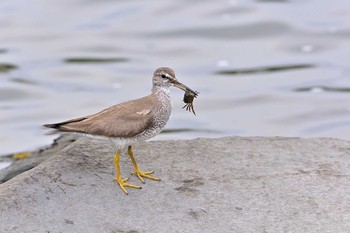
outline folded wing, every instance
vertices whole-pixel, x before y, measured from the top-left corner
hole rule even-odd
[[[150,127],[153,123],[154,116],[157,103],[155,95],[149,95],[149,96],[115,105],[95,114],[83,117],[77,118],[62,122],[53,124],[44,124],[45,127],[57,129],[58,131],[84,133],[94,135],[99,135],[109,137],[132,137],[141,133]]]

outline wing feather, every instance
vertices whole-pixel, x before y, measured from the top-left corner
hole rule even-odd
[[[149,95],[149,96],[115,105],[92,115],[73,119],[59,123],[43,125],[46,127],[58,129],[58,130],[68,132],[74,132],[111,137],[132,137],[141,133],[153,124],[153,120],[156,113],[157,100],[155,95]]]

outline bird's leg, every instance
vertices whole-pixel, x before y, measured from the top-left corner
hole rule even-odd
[[[114,161],[116,172],[116,178],[113,179],[116,180],[121,188],[125,193],[126,194],[128,194],[127,190],[124,188],[127,187],[142,189],[141,188],[140,186],[133,185],[125,182],[129,179],[128,178],[122,179],[121,177],[119,164],[120,158],[120,153],[121,153],[120,149],[118,149],[114,157]]]
[[[132,146],[129,146],[128,149],[128,153],[132,162],[134,166],[135,171],[131,174],[136,174],[142,183],[145,183],[143,177],[146,178],[158,181],[161,179],[148,175],[151,174],[155,171],[151,171],[143,172],[139,169],[135,159],[134,158],[132,148]]]

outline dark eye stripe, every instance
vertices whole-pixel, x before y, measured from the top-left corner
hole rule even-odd
[[[164,74],[163,74],[160,76],[164,79],[168,78],[168,76]]]

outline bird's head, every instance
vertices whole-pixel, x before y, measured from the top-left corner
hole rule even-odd
[[[171,68],[167,67],[161,67],[157,69],[156,69],[154,73],[153,80],[153,88],[164,88],[168,89],[171,85],[172,86],[176,87],[186,92],[194,93],[192,94],[196,97],[198,93],[194,91],[185,85],[180,82],[176,79],[175,73]]]

